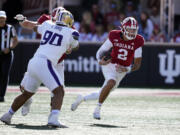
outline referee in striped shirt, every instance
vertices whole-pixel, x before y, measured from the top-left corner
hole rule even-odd
[[[7,17],[5,11],[0,11],[0,102],[4,102],[4,98],[6,91],[9,79],[9,75],[13,60],[13,50],[16,46],[18,43],[18,41],[15,29],[14,28],[12,25],[6,24],[6,21]]]

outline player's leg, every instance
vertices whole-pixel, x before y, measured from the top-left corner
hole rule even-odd
[[[96,100],[99,99],[100,94],[103,89],[107,88],[107,83],[111,83],[111,85],[114,81],[115,80],[110,80],[112,81],[108,82],[111,78],[115,78],[113,73],[113,77],[111,77],[112,75],[111,71],[112,69],[112,64],[109,64],[105,66],[102,66],[102,69],[104,77],[106,78],[102,87],[99,92],[94,92],[87,95],[86,96],[78,95],[75,101],[71,106],[71,110],[74,111],[75,111],[80,104],[84,101]],[[105,90],[106,93],[105,94],[108,92],[110,92],[110,88],[109,90]],[[110,86],[109,84],[108,86]]]
[[[71,110],[74,111],[75,111],[80,104],[84,101],[96,100],[99,99],[100,94],[103,89],[107,89],[107,85],[108,86],[114,87],[115,86],[111,86],[114,81],[115,84],[114,80],[112,80],[108,79],[113,77],[111,77],[112,75],[111,76],[112,72],[111,74],[112,66],[112,64],[109,64],[105,66],[102,66],[102,69],[104,77],[106,78],[102,87],[100,91],[98,92],[94,92],[87,95],[86,96],[78,95],[75,101],[71,106]],[[104,90],[106,91],[102,94],[104,95],[105,93],[106,95],[108,91],[109,93],[111,89],[108,89],[109,90]],[[111,80],[110,81],[110,82],[107,81]],[[107,84],[111,83],[110,84],[110,85]],[[113,78],[115,78],[114,76]]]
[[[97,106],[94,111],[93,116],[95,119],[100,119],[100,113],[101,107],[104,101],[105,101],[109,94],[113,89],[117,83],[115,79],[111,79],[107,80],[107,82],[105,86],[103,87],[101,92],[99,96],[99,101],[97,105]]]
[[[11,106],[8,112],[3,115],[0,119],[1,121],[7,124],[10,124],[11,122],[12,117],[17,110],[31,97],[34,93],[29,93],[31,92],[24,91],[22,94],[17,97],[16,97]]]
[[[32,97],[28,99],[23,105],[21,111],[22,116],[26,116],[30,111],[30,108],[33,101]],[[23,86],[20,86],[21,91],[24,92],[25,90]]]
[[[32,104],[32,98],[29,98],[23,105],[21,111],[21,113],[24,117],[25,116],[29,113],[31,104]],[[20,89],[22,93],[26,90],[25,89],[24,87],[25,85],[28,80],[28,74],[27,76],[28,72],[26,72],[22,81],[21,80]],[[34,83],[36,82],[31,82]],[[40,87],[40,82],[39,85]]]
[[[64,83],[64,61],[62,61],[62,62],[54,66],[54,67],[58,73],[61,78],[63,85]],[[53,93],[51,93],[51,103],[50,104],[52,109],[52,105]],[[65,88],[65,85],[64,86]]]
[[[100,91],[98,92],[94,92],[84,96],[82,95],[78,95],[76,99],[71,106],[71,110],[74,111],[75,111],[82,102],[85,102],[93,100],[98,100],[99,98],[100,93],[103,87],[106,85],[107,82],[106,79]]]
[[[48,118],[48,126],[59,127],[64,127],[64,125],[60,124],[60,122],[58,120],[61,108],[63,102],[64,92],[64,84],[62,80],[62,79],[57,71],[57,70],[53,64],[48,60],[43,59],[42,61],[41,59],[41,65],[43,65],[43,69],[40,70],[42,71],[37,71],[38,73],[37,72],[38,77],[46,87],[48,87],[51,92],[52,99],[51,106],[51,110],[50,114]]]
[[[3,115],[0,119],[2,121],[7,124],[10,124],[11,123],[11,119],[13,115],[27,100],[32,97],[32,95],[36,92],[37,88],[39,85],[39,81],[35,78],[28,74],[26,77],[27,77],[27,80],[25,84],[24,85],[25,89],[24,92],[23,92],[18,96],[16,97],[11,106],[8,112]]]
[[[64,94],[64,91],[63,86],[60,86],[56,88],[52,91],[53,97],[51,99],[51,112],[48,118],[48,126],[57,127],[67,127],[59,123],[58,118],[60,114],[60,111],[62,106]]]
[[[93,116],[96,119],[100,119],[100,113],[101,107],[104,102],[105,101],[112,90],[118,87],[119,83],[126,74],[127,73],[123,73],[119,74],[117,71],[116,73],[115,64],[109,64],[105,66],[102,66],[102,68],[103,74],[106,80],[105,82],[107,82],[102,88],[101,92],[100,93],[99,100],[97,106],[94,111]]]

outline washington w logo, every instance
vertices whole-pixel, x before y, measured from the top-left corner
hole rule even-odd
[[[160,60],[160,64],[159,69],[161,75],[166,77],[165,82],[166,83],[173,84],[174,82],[174,77],[176,77],[180,75],[180,55],[176,54],[175,50],[166,50],[166,54],[159,54],[158,56]]]

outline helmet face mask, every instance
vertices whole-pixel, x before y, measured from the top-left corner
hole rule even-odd
[[[129,40],[131,40],[135,39],[138,32],[138,25],[136,20],[132,17],[128,17],[124,19],[122,23],[122,27],[124,36]]]

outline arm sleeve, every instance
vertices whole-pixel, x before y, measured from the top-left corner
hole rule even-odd
[[[139,47],[139,48],[135,50],[135,52],[134,57],[137,58],[142,57],[142,47]]]
[[[103,52],[108,51],[113,47],[112,43],[108,38],[98,50],[96,54],[96,58],[99,62],[100,60],[100,56],[101,56]]]
[[[78,40],[79,38],[79,32],[77,31],[73,31],[71,38],[71,42],[72,48],[76,48],[79,44]]]

